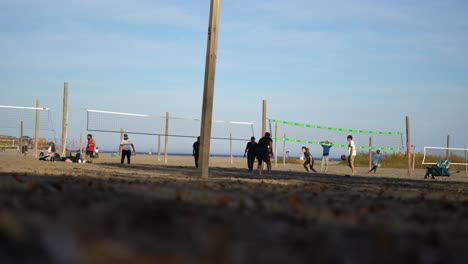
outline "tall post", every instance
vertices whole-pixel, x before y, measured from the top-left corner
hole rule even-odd
[[[283,166],[285,166],[286,162],[286,133],[284,133],[283,144]]]
[[[65,82],[64,85],[63,101],[63,105],[62,134],[62,151],[61,156],[64,157],[66,156],[67,138],[68,118],[68,82]]]
[[[120,140],[121,142],[124,138],[123,135],[124,133],[123,128],[121,128],[120,133]]]
[[[210,16],[209,20],[207,44],[206,58],[205,73],[202,112],[200,138],[200,151],[199,160],[200,168],[199,173],[202,178],[208,178],[209,174],[209,158],[211,134],[213,103],[217,55],[219,26],[220,8],[221,0],[211,0],[210,9]]]
[[[406,116],[406,147],[407,151],[408,169],[408,176],[412,177],[411,164],[411,140],[410,121],[410,117],[408,116]]]
[[[467,149],[467,145],[466,144],[464,145],[465,151],[465,172],[467,176],[468,174],[468,157],[467,153],[468,155],[467,151],[468,153]]]
[[[82,138],[83,134],[81,129],[80,131],[80,135],[79,148],[80,157],[83,155],[82,150],[83,150],[82,145],[83,141]]]
[[[34,157],[37,158],[38,156],[38,148],[39,132],[39,128],[40,122],[39,118],[40,118],[39,112],[40,102],[39,100],[36,100],[36,111],[35,128],[35,132],[34,149]]]
[[[169,129],[169,112],[166,112],[166,119],[165,136],[165,142],[164,159],[164,163],[167,164],[168,158],[168,151]]]
[[[274,146],[275,162],[275,169],[277,166],[278,155],[277,146],[278,141],[277,139],[278,127],[278,123],[275,123],[275,134],[274,138],[275,136]]]
[[[20,145],[19,149],[21,154],[23,153],[23,143],[24,129],[24,125],[22,120],[20,123],[20,134],[19,145]]]
[[[446,160],[449,160],[450,156],[450,149],[449,151],[450,145],[450,135],[447,135],[447,145],[446,156]]]
[[[161,135],[158,135],[158,161],[160,161],[161,149]]]
[[[232,165],[233,163],[233,150],[232,137],[232,133],[230,133],[230,161]]]
[[[371,149],[372,145],[372,136],[370,136],[369,139],[369,170],[372,169],[372,147]]]
[[[261,136],[263,137],[267,131],[267,102],[268,101],[264,100],[262,102],[262,134]]]

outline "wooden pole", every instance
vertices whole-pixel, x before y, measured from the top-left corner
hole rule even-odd
[[[35,128],[35,133],[34,150],[34,157],[37,158],[38,156],[38,148],[39,132],[39,128],[40,122],[39,118],[40,118],[39,112],[40,102],[39,100],[36,100],[36,111]]]
[[[66,156],[67,138],[68,118],[68,82],[65,82],[64,85],[63,104],[62,133],[62,149],[61,156],[64,157]]]
[[[233,153],[232,138],[232,133],[230,133],[230,161],[232,165],[233,163]]]
[[[262,134],[261,136],[263,137],[267,131],[267,102],[268,101],[264,100],[262,102]]]
[[[158,161],[160,161],[161,149],[161,135],[158,135]]]
[[[450,135],[447,135],[447,145],[446,156],[446,160],[449,160],[450,156],[450,149],[449,151],[450,145]]]
[[[168,152],[169,130],[169,112],[166,112],[166,120],[165,137],[165,142],[164,159],[164,163],[167,164],[168,158]]]
[[[464,146],[465,158],[465,174],[468,175],[468,151],[466,143]]]
[[[370,136],[369,139],[369,170],[372,169],[372,148],[371,150],[372,144],[372,136]]]
[[[275,168],[277,167],[278,153],[277,148],[278,150],[277,146],[277,142],[278,144],[277,139],[278,127],[278,123],[275,123],[275,134],[274,138],[275,136],[274,146],[275,162]]]
[[[283,143],[283,166],[285,166],[286,162],[286,133],[284,134]]]
[[[20,137],[19,142],[20,148],[19,148],[21,155],[23,152],[23,142],[24,130],[24,126],[23,121],[20,121]]]
[[[415,165],[416,154],[415,156],[416,149],[416,146],[413,145],[412,148],[413,151],[412,152],[413,159],[412,160],[412,171],[414,175]]]
[[[209,20],[207,44],[206,59],[205,72],[204,87],[201,124],[199,157],[200,159],[199,173],[202,178],[208,178],[209,174],[209,158],[211,135],[213,104],[215,80],[218,40],[220,9],[221,0],[211,0],[210,9],[210,16]]]
[[[410,125],[410,117],[408,116],[406,116],[406,147],[407,151],[408,167],[408,176],[410,177],[412,176],[411,165],[411,148]]]
[[[82,142],[83,144],[82,139],[83,134],[81,129],[80,131],[80,135],[79,148],[80,157],[83,155],[82,150]]]
[[[120,133],[120,141],[124,140],[123,139],[123,136],[124,132],[123,128],[121,128]]]

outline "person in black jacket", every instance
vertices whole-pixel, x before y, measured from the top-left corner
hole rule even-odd
[[[253,171],[253,167],[255,159],[255,153],[257,144],[255,141],[255,137],[251,137],[251,141],[247,143],[247,145],[244,154],[244,158],[247,154],[247,162],[249,171]]]
[[[266,132],[264,136],[259,141],[256,148],[256,154],[258,162],[258,171],[260,175],[262,174],[263,166],[263,162],[267,163],[267,168],[268,174],[271,174],[271,163],[270,158],[273,154],[272,147],[272,140],[269,132]]]
[[[194,141],[193,148],[193,152],[192,154],[194,158],[196,168],[198,168],[199,152],[200,141],[200,137],[197,137],[197,141],[195,143]]]

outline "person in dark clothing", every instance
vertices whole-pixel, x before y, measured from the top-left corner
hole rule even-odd
[[[199,152],[200,141],[200,137],[197,137],[197,141],[195,143],[194,141],[193,148],[193,155],[195,163],[196,168],[198,168]]]
[[[255,153],[257,144],[255,141],[255,137],[251,137],[251,141],[247,143],[247,145],[244,154],[244,158],[247,154],[247,162],[249,171],[253,171],[253,167],[255,159]]]
[[[262,173],[263,167],[263,163],[264,161],[267,165],[268,174],[271,174],[271,163],[270,158],[273,154],[272,147],[272,140],[269,132],[266,132],[264,136],[259,141],[256,148],[256,154],[258,162],[258,171],[261,176]]]
[[[313,168],[314,162],[314,161],[313,157],[310,152],[308,148],[304,146],[302,148],[302,152],[304,153],[304,157],[305,161],[304,161],[303,165],[307,172],[309,172],[309,170],[307,166],[308,164],[310,167],[310,169],[314,172],[318,172]]]

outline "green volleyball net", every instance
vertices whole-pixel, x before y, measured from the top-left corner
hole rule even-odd
[[[348,143],[346,139],[348,135],[352,135],[358,151],[363,152],[374,151],[378,150],[391,153],[404,152],[403,133],[396,131],[383,131],[371,129],[360,129],[344,128],[303,123],[274,119],[268,119],[270,130],[274,139],[278,141],[284,141],[288,146],[288,151],[292,151],[292,153],[298,152],[302,146],[306,146],[318,155],[322,145],[329,145],[335,148],[346,148],[338,150],[338,154],[345,154],[348,147]],[[330,143],[325,143],[327,141]]]

